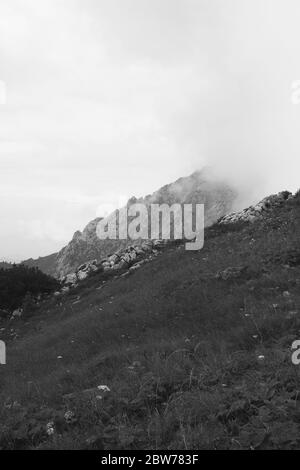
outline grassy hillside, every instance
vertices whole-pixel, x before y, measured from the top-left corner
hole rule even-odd
[[[291,362],[291,343],[300,336],[300,196],[253,224],[216,226],[207,229],[204,249],[199,252],[186,252],[183,246],[172,246],[131,275],[114,279],[102,273],[89,279],[79,288],[61,298],[53,298],[43,303],[33,317],[17,319],[12,323],[1,325],[0,338],[7,342],[7,365],[0,366],[0,448],[60,449],[71,448],[139,449],[243,449],[300,448],[300,406],[298,398],[300,389],[300,369]],[[217,274],[230,267],[239,267],[238,271]],[[110,390],[93,391],[99,385],[106,385]]]

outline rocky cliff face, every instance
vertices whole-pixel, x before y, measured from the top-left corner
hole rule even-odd
[[[171,205],[175,203],[185,204],[192,203],[205,204],[205,225],[207,226],[215,222],[223,216],[231,211],[237,195],[228,185],[222,182],[213,181],[206,171],[192,173],[189,177],[182,178],[161,188],[152,194],[145,197],[137,199],[133,197],[127,203],[128,206],[135,203],[143,203],[147,205],[165,203]],[[30,263],[42,268],[47,265],[45,271],[54,275],[60,278],[70,273],[75,272],[80,265],[91,260],[100,260],[111,254],[123,249],[132,244],[132,240],[100,240],[97,236],[96,231],[97,223],[102,219],[98,218],[89,223],[82,232],[77,231],[68,245],[62,249],[59,253],[52,255],[52,258],[46,257],[35,261],[31,260]],[[142,243],[137,241],[137,244]]]

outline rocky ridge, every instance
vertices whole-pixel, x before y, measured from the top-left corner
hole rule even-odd
[[[277,194],[271,195],[266,197],[257,204],[256,205],[252,205],[245,209],[241,211],[231,213],[222,217],[218,222],[220,224],[227,224],[239,222],[253,222],[259,218],[264,217],[264,215],[272,209],[281,205],[294,196],[289,191],[282,191]]]
[[[148,206],[152,204],[166,204],[171,205],[175,203],[186,204],[197,203],[205,205],[205,225],[208,226],[214,223],[221,217],[231,211],[237,196],[235,192],[227,183],[220,181],[216,181],[207,169],[196,172],[189,176],[181,178],[174,182],[164,186],[150,195],[139,198],[132,197],[127,203],[127,208],[136,203],[142,203]],[[61,278],[71,273],[78,271],[80,266],[95,259],[98,262],[111,254],[127,248],[132,244],[132,240],[100,240],[97,236],[96,229],[97,225],[101,218],[96,218],[89,223],[82,232],[77,231],[70,242],[59,252],[55,254],[35,260],[27,260],[25,264],[38,267],[43,271],[56,277]],[[143,239],[135,242],[135,245],[144,243]]]
[[[84,263],[74,272],[62,277],[61,280],[64,286],[62,290],[64,292],[68,291],[71,287],[77,286],[79,282],[87,278],[90,274],[98,271],[109,272],[117,272],[121,270],[125,270],[122,276],[125,276],[140,268],[143,264],[150,261],[153,257],[158,255],[160,250],[170,241],[166,240],[149,240],[137,245],[131,245],[108,256],[100,261],[94,260]],[[219,225],[240,222],[246,222],[251,223],[258,219],[263,217],[271,210],[283,204],[290,199],[294,197],[289,191],[283,191],[277,194],[269,196],[265,198],[257,204],[249,207],[241,211],[231,213],[221,218],[218,222]],[[220,278],[227,278],[227,271],[224,275],[220,274]],[[232,277],[231,271],[229,276]]]
[[[75,287],[82,281],[88,277],[93,273],[98,272],[117,272],[123,270],[122,276],[127,276],[158,255],[160,250],[166,245],[168,241],[162,240],[148,240],[139,245],[130,245],[124,249],[110,255],[100,261],[94,260],[84,263],[74,272],[62,277],[61,281],[63,285],[62,293],[68,292],[70,288]]]

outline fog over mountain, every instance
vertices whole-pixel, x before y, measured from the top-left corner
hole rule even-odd
[[[175,204],[204,204],[205,226],[209,226],[231,211],[238,202],[238,195],[232,188],[222,181],[216,181],[216,176],[208,169],[194,173],[188,177],[182,178],[157,190],[152,194],[139,199],[131,198],[125,203],[128,208],[133,204],[144,204],[148,209],[149,223],[151,228],[151,220],[149,208],[153,204],[167,204],[171,206]],[[34,260],[30,259],[25,261],[26,265],[37,267],[46,273],[60,278],[75,271],[79,266],[88,261],[95,260],[99,261],[111,254],[119,251],[130,245],[142,244],[143,240],[122,239],[99,239],[97,232],[97,224],[102,219],[96,218],[88,223],[82,232],[76,231],[69,243],[58,252],[45,257],[40,257]],[[170,237],[174,236],[174,226],[171,220]]]
[[[0,259],[21,259],[46,255],[60,250],[78,229],[82,230],[88,222],[121,206],[132,196],[140,197],[208,165],[221,177],[240,190],[240,203],[245,206],[271,193],[286,189],[294,191],[298,188],[300,107],[292,99],[292,84],[300,78],[299,48],[300,34],[298,21],[300,5],[297,0],[112,0],[2,0],[0,7],[0,80],[6,91],[6,100],[0,100],[0,169],[1,173],[0,238]]]

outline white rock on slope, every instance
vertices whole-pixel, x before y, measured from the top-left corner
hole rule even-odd
[[[150,240],[143,243],[142,246],[130,246],[123,250],[119,250],[118,253],[111,255],[99,262],[95,260],[85,263],[79,267],[75,273],[69,274],[60,279],[64,286],[61,291],[62,293],[67,292],[68,289],[77,285],[78,281],[82,281],[88,277],[91,272],[100,271],[108,272],[113,271],[118,271],[125,268],[129,268],[130,272],[133,272],[150,259],[153,255],[158,254],[157,248],[160,248],[166,244],[166,241],[155,240],[153,241]]]

